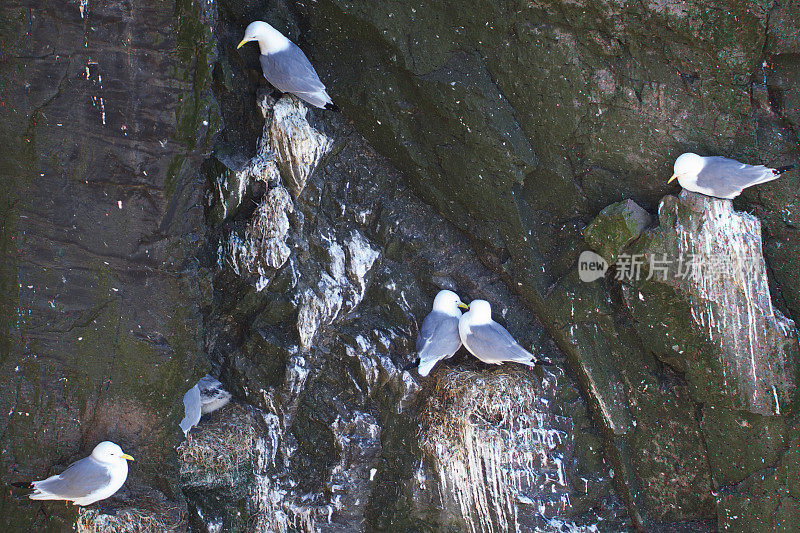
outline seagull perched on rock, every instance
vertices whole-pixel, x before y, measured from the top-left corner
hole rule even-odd
[[[426,377],[438,361],[452,357],[461,346],[461,340],[459,336],[459,320],[462,315],[460,308],[468,308],[454,291],[446,290],[441,290],[436,296],[433,303],[432,310],[424,319],[418,335],[416,343],[419,365],[418,371],[421,376]]]
[[[693,153],[684,153],[675,160],[674,167],[674,172],[668,183],[676,179],[684,189],[709,196],[726,199],[736,198],[745,188],[777,179],[784,173],[795,167],[791,165],[777,168],[770,168],[763,165],[748,165],[735,160],[719,156],[704,157]]]
[[[335,106],[311,63],[301,49],[269,24],[262,21],[254,21],[246,28],[244,37],[236,49],[251,41],[257,41],[260,49],[260,60],[264,77],[279,91],[293,94],[309,104],[318,108],[324,108],[335,109]]]
[[[533,367],[537,362],[536,357],[517,343],[508,331],[492,319],[490,302],[483,300],[474,300],[468,305],[469,311],[461,316],[458,327],[461,341],[470,353],[483,362],[490,364],[501,364],[505,362],[514,362]]]
[[[33,489],[34,491],[29,497],[35,500],[62,500],[73,501],[75,505],[85,506],[109,497],[118,491],[127,479],[128,471],[127,461],[132,461],[133,457],[123,452],[117,444],[109,441],[104,441],[95,446],[90,456],[73,463],[61,473],[29,484],[25,483],[13,483],[15,485]]]

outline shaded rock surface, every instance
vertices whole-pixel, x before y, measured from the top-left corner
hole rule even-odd
[[[254,420],[243,424],[255,428],[251,460],[252,478],[241,478],[236,487],[251,522],[244,526],[220,491],[232,490],[209,480],[207,487],[189,480],[185,485],[193,522],[262,531],[340,531],[433,528],[473,524],[480,530],[502,530],[510,524],[506,512],[476,522],[467,501],[441,514],[439,502],[450,498],[456,480],[419,445],[421,419],[448,420],[447,427],[457,426],[464,412],[437,413],[437,407],[424,404],[426,384],[400,369],[415,357],[411,351],[418,322],[429,310],[430,300],[440,287],[453,287],[468,297],[484,297],[497,304],[501,319],[522,341],[548,346],[548,338],[536,320],[508,292],[499,277],[483,267],[466,238],[412,194],[403,184],[400,175],[335,114],[316,126],[335,139],[334,153],[311,175],[287,219],[286,238],[290,251],[283,265],[266,279],[255,279],[224,259],[225,247],[210,242],[208,263],[214,270],[215,303],[207,319],[207,349],[225,384],[254,407]],[[521,408],[492,412],[491,417],[509,417],[508,425],[497,432],[526,426],[517,455],[497,447],[483,449],[485,459],[493,458],[516,479],[526,478],[524,490],[502,492],[503,498],[523,498],[528,514],[520,527],[536,527],[541,504],[548,508],[547,523],[590,528],[604,519],[623,529],[630,525],[621,501],[614,493],[607,466],[601,475],[585,465],[604,465],[601,442],[588,423],[588,413],[574,382],[561,371],[544,380],[547,397],[535,402],[540,416],[527,415]],[[256,258],[270,256],[270,246],[247,231],[256,224],[269,225],[283,214],[252,208],[247,193],[240,205],[212,230],[221,242],[239,239]],[[510,378],[500,368],[488,398],[478,386],[456,405],[478,409],[503,396],[507,405],[526,384],[531,407],[539,379]],[[475,491],[487,490],[499,480],[488,470]],[[264,157],[269,145],[259,141],[257,152],[245,168]],[[482,365],[464,356],[461,373],[473,369]],[[261,193],[246,183],[243,188],[268,197],[280,184]],[[532,435],[556,435],[542,444]],[[544,454],[544,466],[528,456]],[[286,97],[277,104],[302,105]],[[551,450],[555,438],[565,449]],[[551,492],[557,483],[560,488],[555,501]],[[503,508],[513,512],[517,505],[510,502]],[[312,131],[301,124],[296,131]]]
[[[174,393],[187,389],[203,374],[201,296],[206,281],[194,260],[204,236],[202,201],[206,185],[199,168],[209,152],[209,141],[218,120],[209,89],[213,49],[207,4],[177,3],[62,1],[47,3],[9,1],[0,5],[0,117],[2,145],[0,307],[0,474],[5,487],[0,494],[0,528],[4,531],[71,531],[77,520],[78,507],[32,501],[5,486],[8,482],[41,479],[64,469],[72,461],[86,456],[99,441],[112,440],[137,459],[122,490],[113,499],[92,507],[103,509],[123,501],[133,518],[138,504],[148,499],[185,509],[177,478],[175,422],[182,416]],[[88,530],[117,530],[103,512],[84,514],[81,519]]]
[[[610,264],[615,263],[621,250],[634,240],[653,222],[648,212],[629,199],[625,201],[613,204],[603,209],[582,232],[588,246],[599,253]]]
[[[96,4],[7,2],[0,7],[0,101],[4,180],[0,180],[0,371],[0,471],[3,480],[30,479],[58,471],[101,439],[112,438],[138,458],[123,489],[110,500],[81,512],[58,504],[37,504],[8,489],[0,497],[0,521],[8,531],[123,530],[164,504],[170,524],[196,531],[552,530],[789,531],[800,521],[798,498],[797,337],[790,324],[800,316],[797,173],[744,192],[733,205],[756,216],[762,227],[726,204],[664,199],[673,159],[686,150],[778,165],[796,162],[798,153],[800,10],[793,2],[710,0],[641,3],[586,0],[475,4],[344,1]],[[417,327],[439,287],[491,301],[497,321],[556,364],[553,369],[488,368],[462,353],[423,380],[400,369],[412,360]],[[736,269],[726,279],[670,284],[654,279],[616,279],[619,267],[597,282],[581,283],[574,263],[585,246],[583,231],[606,206],[631,200],[659,219],[657,227],[638,236],[645,224],[596,224],[594,234],[618,254],[752,253],[758,273]],[[269,99],[254,47],[234,50],[243,29],[253,19],[266,19],[305,49],[344,114],[306,110],[290,97]],[[235,396],[235,402],[203,420],[177,452],[182,394],[209,368]],[[208,132],[217,132],[210,158]]]
[[[659,208],[660,225],[643,236],[629,251],[634,258],[638,253],[647,259],[643,269],[648,271],[646,277],[623,279],[623,295],[643,342],[656,357],[682,372],[688,383],[688,392],[698,409],[702,439],[706,446],[716,503],[717,524],[720,530],[781,530],[794,521],[800,508],[791,490],[800,464],[792,451],[792,435],[798,428],[794,415],[799,351],[795,323],[773,306],[762,248],[761,227],[757,217],[734,210],[731,202],[684,191],[677,197],[665,196]]]

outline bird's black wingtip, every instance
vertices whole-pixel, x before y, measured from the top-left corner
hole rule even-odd
[[[327,103],[324,107],[324,109],[336,112],[340,112],[340,107],[335,104],[331,102],[332,103]]]
[[[10,485],[15,487],[27,489],[33,489],[33,484],[29,482],[11,482]]]
[[[776,168],[772,171],[777,175],[779,175],[792,170],[795,168],[795,165],[791,164],[793,165],[788,165]]]

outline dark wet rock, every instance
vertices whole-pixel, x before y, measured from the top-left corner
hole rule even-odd
[[[773,464],[765,463],[760,469],[756,469],[740,482],[727,486],[721,487],[718,496],[718,522],[720,530],[739,531],[791,531],[800,517],[799,492],[796,483],[800,461],[800,442],[797,423],[795,420],[787,430],[779,460]],[[766,438],[775,438],[765,431]],[[748,433],[753,433],[752,429],[747,428]],[[764,449],[763,445],[755,449]]]
[[[784,316],[773,304],[768,283],[768,272],[762,253],[761,225],[758,219],[749,214],[735,211],[731,202],[683,191],[679,197],[665,196],[659,208],[660,226],[646,233],[628,252],[647,256],[641,279],[624,281],[623,289],[625,301],[635,319],[635,327],[651,353],[682,372],[688,384],[688,393],[699,407],[699,418],[715,495],[718,525],[721,530],[766,531],[785,527],[798,516],[797,500],[790,496],[791,479],[785,474],[798,466],[789,450],[788,436],[797,423],[791,415],[796,406],[798,357],[800,353],[794,321]]]
[[[636,319],[636,327],[652,353],[683,371],[690,385],[693,398],[700,403],[710,403],[768,416],[789,412],[797,397],[796,371],[800,362],[800,350],[795,322],[787,318],[773,305],[762,251],[760,222],[756,217],[735,211],[731,202],[684,191],[679,197],[666,196],[659,208],[660,224],[632,252],[642,254],[645,263],[641,269],[650,279],[634,286],[626,286],[625,298]],[[634,272],[626,266],[621,273],[624,280]]]
[[[315,63],[327,65],[332,94],[367,140],[405,173],[413,190],[471,236],[483,261],[522,295],[571,363],[605,433],[617,479],[635,522],[641,526],[713,529],[718,516],[700,424],[699,405],[690,394],[691,385],[677,359],[667,366],[649,350],[652,338],[633,325],[647,308],[647,327],[698,330],[671,301],[647,300],[631,311],[616,279],[590,286],[579,281],[573,267],[584,246],[581,231],[603,207],[629,198],[653,213],[669,186],[665,184],[675,157],[685,151],[727,155],[750,161],[794,162],[798,144],[792,102],[799,83],[788,74],[797,66],[796,38],[785,36],[797,14],[792,6],[771,3],[691,2],[678,7],[665,3],[619,5],[593,1],[479,5],[464,11],[444,2],[380,5],[332,0],[299,10]],[[764,219],[766,260],[773,266],[776,303],[797,318],[797,237],[795,229],[797,175],[748,191],[738,200]],[[353,63],[345,45],[355,38],[362,44],[363,58]],[[728,394],[716,384],[706,387],[709,394]],[[786,367],[796,382],[796,361],[789,360]],[[514,147],[512,156],[498,158],[502,147]],[[703,346],[694,346],[684,357],[691,358]]]
[[[269,143],[276,156],[276,161],[285,185],[295,198],[301,194],[308,180],[325,154],[330,150],[332,143],[330,139],[310,126],[306,118],[308,108],[294,98],[284,97],[273,106],[266,106],[262,99],[259,104],[269,124]]]
[[[257,408],[267,427],[255,435],[252,483],[242,478],[239,487],[249,493],[247,504],[257,530],[349,531],[376,528],[403,528],[452,522],[453,516],[439,514],[434,494],[440,494],[451,480],[440,479],[441,488],[420,490],[417,478],[435,479],[439,470],[422,464],[424,455],[418,444],[421,401],[428,395],[426,381],[401,369],[414,358],[413,341],[418,326],[439,286],[453,286],[466,296],[487,298],[497,306],[498,319],[529,344],[547,344],[547,335],[520,303],[508,304],[512,297],[500,279],[482,266],[466,238],[419,200],[403,184],[399,174],[339,117],[326,115],[321,126],[340,148],[311,175],[302,193],[294,200],[285,239],[290,253],[263,285],[246,276],[238,276],[230,261],[214,259],[216,302],[209,319],[208,350],[226,385]],[[602,463],[602,446],[587,425],[588,414],[575,385],[564,373],[547,388],[551,399],[539,405],[543,414],[569,426],[578,418],[581,430],[570,429],[570,447],[557,474],[581,489],[560,499],[547,518],[554,523],[613,521],[623,529],[629,525],[619,498],[614,494],[608,472],[596,473],[578,465]],[[265,214],[258,207],[240,220],[243,212],[219,224],[216,233],[223,243],[229,234],[251,226]],[[185,485],[190,508],[214,501],[215,487],[210,481],[207,486]],[[494,392],[511,399],[519,388],[516,380],[504,378],[513,368],[499,372]],[[241,244],[263,258],[268,247],[251,232],[241,233]],[[225,504],[203,508],[203,514],[233,524]],[[551,499],[550,487],[533,484],[519,497]],[[558,394],[570,397],[573,405],[566,413],[556,400]],[[265,157],[269,146],[261,141],[252,161]],[[505,464],[507,468],[524,468],[520,456]],[[475,359],[463,356],[468,370],[481,366]],[[462,401],[467,403],[483,401],[478,393]],[[273,185],[263,194],[266,199],[280,186]],[[228,294],[237,294],[237,303],[227,301]],[[247,321],[230,319],[243,313]]]
[[[551,309],[557,310],[559,329],[568,338],[563,348],[584,389],[590,391],[590,399],[610,445],[609,456],[615,479],[623,492],[634,520],[644,527],[692,528],[702,530],[711,530],[714,516],[710,474],[700,428],[685,382],[675,372],[660,369],[657,361],[638,337],[628,314],[622,309],[620,296],[613,286],[613,280],[582,283],[574,270],[551,294],[547,302]]]
[[[163,509],[185,509],[176,476],[178,471],[173,449],[182,404],[174,400],[203,374],[201,296],[206,280],[195,259],[203,240],[205,178],[199,170],[209,151],[209,136],[219,124],[211,97],[209,68],[214,59],[207,5],[180,1],[174,4],[60,1],[49,3],[9,1],[0,5],[0,60],[4,74],[0,87],[0,127],[2,171],[0,225],[3,271],[0,284],[0,389],[0,478],[7,481],[38,479],[59,471],[104,440],[112,440],[136,458],[124,487],[113,498],[92,506],[82,519],[89,530],[120,531],[148,509],[138,507],[137,496],[157,493]],[[33,501],[5,489],[0,496],[0,528],[4,531],[70,531],[77,520],[78,507]],[[169,524],[180,524],[171,511],[162,515]],[[117,507],[115,518],[96,510]]]
[[[797,337],[789,323],[800,316],[797,173],[744,192],[735,205],[761,220],[761,232],[746,215],[708,208],[743,229],[708,245],[727,253],[758,248],[758,273],[735,269],[721,298],[707,298],[702,285],[616,278],[620,267],[592,284],[579,281],[575,260],[586,247],[583,231],[605,206],[631,200],[653,215],[672,185],[665,184],[675,157],[686,150],[778,165],[796,162],[800,86],[796,4],[710,0],[676,3],[544,2],[475,4],[465,10],[452,2],[404,3],[327,0],[289,5],[249,1],[197,5],[77,4],[2,4],[2,151],[0,251],[0,362],[6,394],[0,400],[0,469],[3,479],[33,478],[61,469],[102,438],[112,438],[139,458],[120,494],[82,514],[111,531],[137,512],[150,517],[144,496],[185,514],[191,531],[408,531],[453,528],[497,531],[512,522],[542,528],[775,531],[798,524]],[[556,365],[551,369],[488,368],[462,352],[424,379],[401,369],[412,361],[416,329],[440,287],[492,302],[498,322]],[[344,114],[302,109],[290,98],[269,100],[255,49],[234,50],[245,25],[255,19],[267,19],[305,49]],[[599,233],[616,255],[690,249],[677,235],[703,235],[702,216],[679,200],[666,200],[657,227],[632,240],[644,225],[621,223]],[[237,401],[202,422],[176,461],[182,395],[210,366]],[[69,530],[77,520],[73,508],[36,504],[6,490],[0,497],[0,520],[7,531]],[[500,508],[476,515],[480,493],[507,497]],[[464,481],[483,483],[504,478],[510,488],[470,493]],[[462,461],[471,454],[500,469],[495,473]],[[223,122],[210,158],[206,135]],[[531,411],[517,409],[508,399],[523,399]],[[736,325],[757,327],[757,335],[744,335]],[[530,458],[517,452],[527,446],[541,453]],[[457,441],[450,450],[425,445]]]

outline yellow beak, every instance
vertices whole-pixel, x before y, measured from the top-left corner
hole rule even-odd
[[[131,456],[127,454],[123,453],[120,457],[124,458],[125,459],[130,461],[134,461],[134,458]]]
[[[462,303],[464,302],[459,302],[456,306],[462,309],[469,309],[469,305]]]
[[[677,178],[677,175],[673,174],[670,179],[669,179],[667,183],[670,183]]]
[[[240,48],[249,41],[248,39],[244,39],[238,44],[237,49],[239,49]]]

